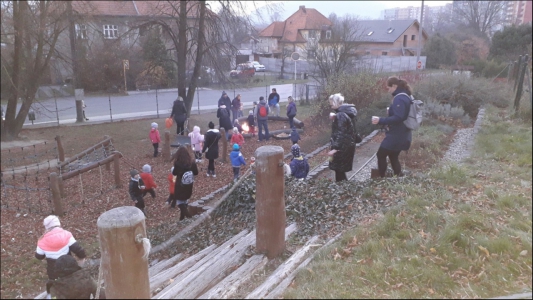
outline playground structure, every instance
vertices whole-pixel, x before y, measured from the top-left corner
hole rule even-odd
[[[80,183],[79,187],[81,196],[81,203],[85,205],[82,174],[89,172],[94,169],[99,168],[100,188],[98,195],[102,195],[110,190],[121,186],[119,160],[123,155],[114,149],[112,139],[104,135],[104,140],[71,157],[66,159],[60,136],[55,136],[56,145],[50,149],[42,149],[53,143],[45,142],[23,147],[7,149],[2,151],[2,165],[1,180],[2,198],[1,205],[2,209],[12,209],[16,211],[38,212],[42,214],[47,214],[51,212],[57,215],[63,215],[65,211],[64,200],[66,196],[65,181],[78,176]],[[103,183],[105,174],[101,171],[104,164],[107,171],[110,171],[112,161],[114,166],[114,187],[104,191]],[[55,154],[50,157],[50,153]]]

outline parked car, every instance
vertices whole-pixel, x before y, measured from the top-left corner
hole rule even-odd
[[[242,63],[237,65],[235,69],[230,72],[230,77],[233,78],[246,78],[253,77],[255,74],[255,69],[252,63]]]
[[[256,61],[254,61],[250,63],[254,64],[253,65],[256,72],[265,72],[265,66]]]

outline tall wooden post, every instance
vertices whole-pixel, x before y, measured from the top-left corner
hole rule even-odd
[[[122,185],[120,175],[120,157],[118,154],[114,154],[113,160],[114,170],[114,174],[115,186],[118,188],[122,187]]]
[[[164,134],[164,141],[162,151],[162,157],[166,160],[168,161],[170,158],[170,131],[166,130]]]
[[[107,142],[103,145],[105,153],[108,156],[110,156],[110,144],[112,143],[112,139],[109,139],[111,140]],[[110,171],[111,169],[111,165],[110,167],[111,162],[109,162],[105,164],[106,168],[106,171]],[[110,138],[109,135],[104,135],[104,139],[106,139]]]
[[[105,212],[98,218],[97,223],[101,254],[101,264],[103,279],[106,285],[106,298],[111,299],[150,299],[150,292],[148,266],[148,261],[147,256],[143,257],[148,249],[143,248],[142,238],[146,238],[145,218],[143,212],[134,206],[127,206],[123,207],[117,207]]]
[[[58,134],[55,138],[56,142],[57,142],[58,158],[60,162],[64,162],[65,160],[64,149],[62,145],[61,139],[59,135]]]
[[[54,214],[60,216],[62,216],[64,213],[62,202],[61,195],[59,188],[59,183],[58,176],[56,172],[52,172],[51,174],[50,172],[50,183],[49,181],[51,191],[52,193],[52,198],[54,209]]]
[[[65,189],[64,188],[64,184],[62,176],[59,176],[58,179],[58,186],[60,194],[61,199],[66,197]]]
[[[228,143],[227,141],[225,129],[222,127],[220,127],[220,131],[222,143],[222,147],[221,160],[223,163],[227,162],[227,149]]]
[[[286,219],[284,195],[284,175],[283,162],[284,153],[283,148],[278,146],[261,146],[255,151],[256,163],[256,221],[256,250],[261,253],[266,253],[268,258],[273,258],[282,254],[285,249],[285,227]]]

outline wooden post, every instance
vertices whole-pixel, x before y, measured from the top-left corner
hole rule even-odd
[[[64,162],[65,160],[64,150],[62,144],[61,139],[59,135],[58,134],[55,138],[55,139],[57,143],[58,154],[58,158],[60,162]]]
[[[115,186],[118,188],[122,187],[122,185],[120,175],[120,156],[116,154],[114,154],[113,158],[114,172]]]
[[[222,127],[220,127],[219,131],[220,131],[222,143],[222,152],[220,158],[221,156],[221,161],[225,163],[226,161],[227,163],[227,149],[228,143],[227,141],[225,129]]]
[[[58,184],[60,195],[61,198],[65,198],[66,196],[66,194],[64,188],[64,184],[62,176],[59,176],[58,179]]]
[[[105,144],[104,145],[104,150],[106,155],[110,156],[110,152],[109,154],[110,149],[110,145],[112,141],[112,139],[110,139],[110,142]],[[110,171],[111,169],[111,162],[109,162],[105,164],[106,171]],[[104,135],[104,139],[107,139],[111,137],[107,135]]]
[[[60,191],[59,189],[58,176],[56,172],[52,172],[51,174],[50,172],[50,187],[52,194],[52,199],[54,207],[54,214],[58,216],[62,216],[64,213],[63,208]]]
[[[282,254],[285,249],[285,227],[286,219],[284,195],[284,176],[283,163],[284,151],[282,147],[278,146],[261,146],[255,151],[256,163],[256,220],[256,250],[260,253],[265,253],[269,259],[276,257]]]
[[[170,160],[170,131],[166,130],[164,134],[164,141],[162,149],[162,156],[164,159],[165,160]]]
[[[123,207],[117,207],[105,212],[98,218],[97,223],[101,254],[101,264],[103,279],[106,285],[106,298],[111,299],[148,299],[151,297],[150,293],[148,263],[147,256],[143,257],[148,249],[143,248],[142,238],[146,238],[145,218],[143,212],[134,206],[127,206]]]

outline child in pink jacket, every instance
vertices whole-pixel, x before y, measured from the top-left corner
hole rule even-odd
[[[158,157],[157,156],[159,153],[159,143],[161,142],[159,130],[158,132],[158,124],[154,122],[152,123],[151,124],[151,130],[149,134],[149,137],[153,146],[154,150],[153,158],[154,157]]]
[[[198,163],[202,162],[202,151],[204,139],[204,134],[203,136],[200,132],[200,128],[198,126],[194,126],[192,131],[188,136],[190,137],[191,141],[191,147],[195,154],[195,159],[196,163]]]

